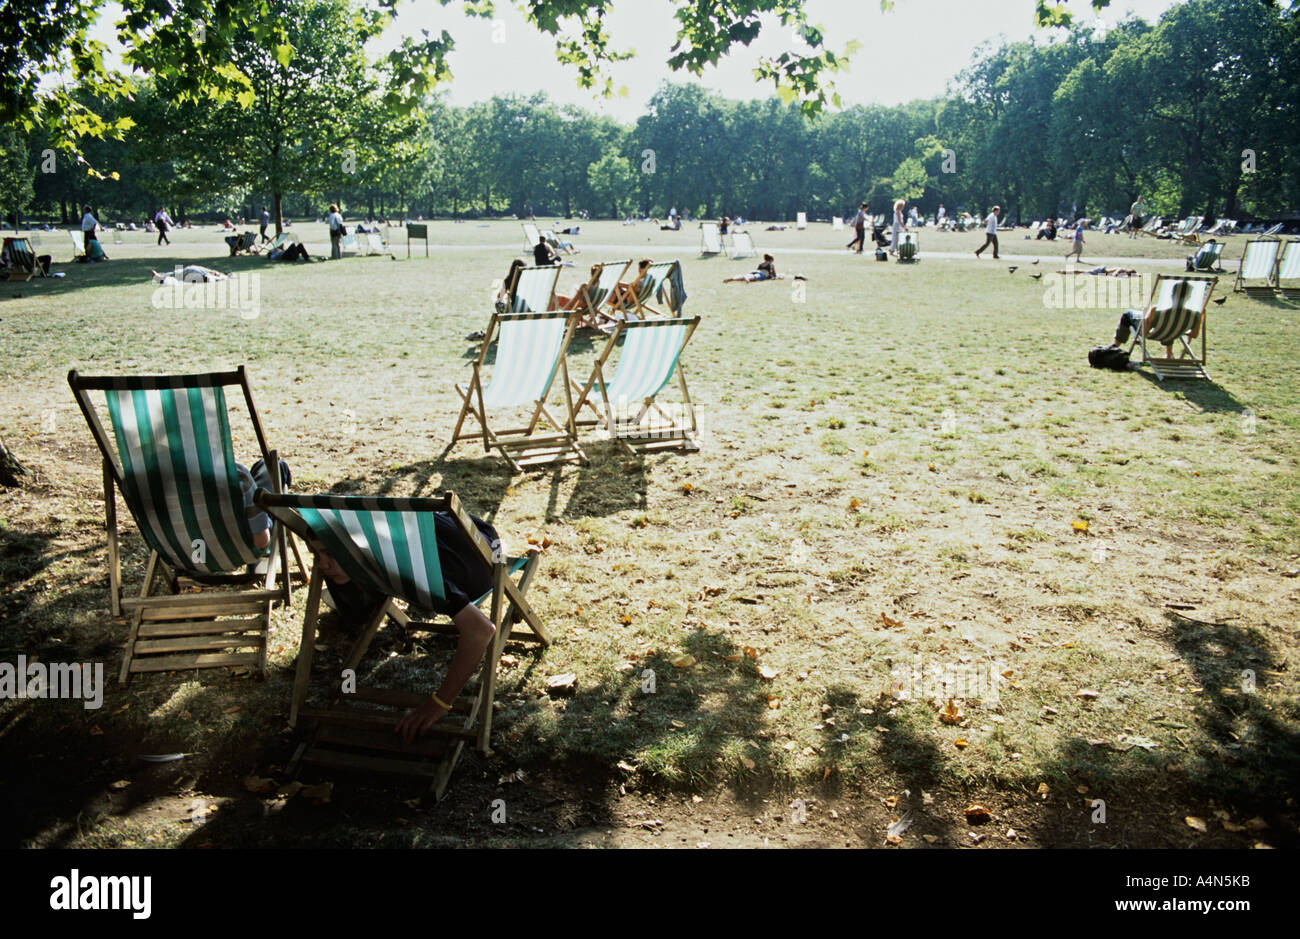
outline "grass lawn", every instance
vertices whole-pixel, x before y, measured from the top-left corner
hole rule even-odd
[[[1284,847],[1298,842],[1293,787],[1300,770],[1296,621],[1300,606],[1300,402],[1292,372],[1300,352],[1300,304],[1246,299],[1223,274],[1208,320],[1210,384],[1089,370],[1086,350],[1111,340],[1120,308],[1044,305],[1048,282],[1067,246],[1003,236],[1004,255],[1045,259],[1016,265],[970,257],[983,235],[922,234],[919,265],[882,264],[842,252],[848,232],[749,229],[780,270],[808,278],[753,285],[720,283],[756,262],[698,258],[698,231],[583,222],[580,254],[559,278],[562,294],[598,259],[682,258],[690,313],[704,317],[683,359],[701,427],[700,452],[629,459],[594,432],[584,443],[592,463],[512,476],[501,457],[464,442],[443,457],[475,346],[464,337],[486,325],[494,285],[524,241],[518,223],[432,223],[431,254],[288,266],[228,257],[217,232],[181,231],[171,249],[131,232],[101,266],[55,264],[65,279],[6,284],[0,299],[4,379],[0,434],[36,474],[25,487],[0,491],[0,660],[101,661],[110,680],[102,710],[57,701],[0,701],[5,843],[77,846],[608,843],[761,843],[774,828],[792,843],[882,845],[891,818],[912,811],[904,847],[974,845],[964,809],[977,801],[994,816],[981,845]],[[418,804],[410,784],[320,775],[335,784],[331,803],[250,794],[245,777],[279,777],[295,740],[284,728],[303,607],[275,610],[269,681],[213,670],[115,680],[124,628],[109,619],[99,459],[65,375],[210,371],[246,363],[269,440],[293,466],[295,490],[420,496],[452,488],[512,544],[550,539],[530,596],[557,639],[544,654],[510,649],[498,696],[496,755],[464,759],[442,804]],[[220,309],[157,310],[148,271],[189,262],[260,275],[256,318]],[[374,679],[426,690],[451,650],[436,640],[406,656],[382,633],[370,662]],[[1180,271],[1190,248],[1090,233],[1084,257],[1132,258],[1144,273]],[[146,551],[123,507],[126,582],[138,584]],[[571,373],[585,377],[603,339],[583,333],[571,351]],[[320,675],[336,667],[345,639],[326,629]],[[575,672],[573,696],[548,697],[547,677]],[[40,252],[68,259],[67,236],[45,232]],[[513,825],[488,824],[490,801],[512,804]],[[237,423],[236,450],[249,463],[255,447]],[[170,764],[140,763],[139,754],[188,753]],[[1244,238],[1231,238],[1224,264],[1234,272]],[[327,239],[314,224],[303,228],[313,251]],[[792,799],[808,817],[791,825]]]

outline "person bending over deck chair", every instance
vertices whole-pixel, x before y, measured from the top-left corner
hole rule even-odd
[[[1144,334],[1156,319],[1156,307],[1154,302],[1141,314],[1131,310],[1125,311],[1121,316],[1115,335],[1114,345],[1121,346],[1127,343],[1132,333]],[[1204,314],[1197,319],[1188,335],[1188,339],[1196,339],[1199,335],[1203,324]],[[1166,358],[1173,358],[1173,351],[1172,344],[1166,343],[1165,348]]]
[[[398,733],[408,745],[422,735],[450,711],[450,707],[476,669],[496,630],[494,623],[472,602],[493,588],[492,570],[476,562],[477,556],[450,513],[436,512],[435,523],[438,552],[446,601],[433,611],[451,618],[458,635],[455,653],[439,688],[425,703],[405,713],[395,726]],[[352,581],[321,543],[309,540],[308,545],[322,569],[330,599],[341,616],[353,627],[367,622],[385,601],[384,597]],[[495,549],[499,551],[500,541],[496,531],[489,523],[471,515],[475,525]],[[417,611],[426,617],[431,611]]]

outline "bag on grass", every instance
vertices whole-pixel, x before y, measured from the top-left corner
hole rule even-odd
[[[1088,352],[1089,365],[1094,368],[1107,369],[1118,371],[1127,371],[1129,367],[1129,352],[1117,345],[1112,345],[1095,347]]]

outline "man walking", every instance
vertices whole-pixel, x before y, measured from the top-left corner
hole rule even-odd
[[[260,213],[260,236],[263,243],[270,241],[267,231],[271,220],[268,210],[263,206]]]
[[[999,249],[997,233],[1000,213],[1000,206],[995,205],[985,220],[986,239],[983,245],[975,251],[975,257],[980,257],[984,249],[991,245],[993,249],[993,259],[999,259]]]

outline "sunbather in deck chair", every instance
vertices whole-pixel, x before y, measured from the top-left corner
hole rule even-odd
[[[492,527],[471,517],[451,491],[434,499],[275,495],[258,491],[256,504],[302,538],[315,553],[289,716],[290,727],[303,717],[315,722],[314,734],[298,749],[288,770],[293,774],[300,762],[345,769],[413,774],[429,779],[435,798],[441,798],[466,741],[489,755],[497,666],[507,640],[549,644],[549,636],[525,596],[540,558],[536,552],[520,558],[507,557]],[[456,652],[435,694],[369,686],[355,677],[377,632],[388,619],[398,624],[407,640],[412,632],[457,632]],[[365,618],[361,633],[341,665],[354,677],[335,683],[329,708],[307,707],[322,588],[337,598],[358,597]],[[464,691],[476,668],[480,671],[477,687]],[[485,616],[479,605],[489,599],[491,612]]]
[[[38,258],[28,237],[5,237],[0,252],[0,258],[3,262],[9,281],[27,281],[35,277],[46,277],[50,257]]]
[[[724,248],[721,241],[717,222],[700,222],[702,240],[701,255],[706,256],[724,254]]]
[[[1138,234],[1148,235],[1156,237],[1163,224],[1163,218],[1158,216],[1152,216],[1142,228],[1138,230]]]
[[[556,297],[558,308],[569,311],[577,317],[576,328],[598,328],[615,320],[606,307],[632,262],[626,260],[592,265],[588,282],[579,286],[572,297]]]
[[[578,394],[576,408],[589,407],[596,417],[574,421],[583,426],[603,424],[611,437],[633,454],[649,450],[674,449],[697,450],[695,414],[680,360],[682,352],[700,321],[698,316],[692,319],[680,318],[618,322],[597,360],[590,378],[584,386],[573,385]],[[656,397],[676,374],[683,400],[681,405],[664,405]],[[605,380],[608,361],[621,337],[624,342],[612,380]],[[598,391],[601,397],[604,412],[596,407],[593,396]],[[670,414],[669,407],[681,407],[681,414]]]
[[[129,629],[120,678],[124,685],[134,673],[240,665],[265,675],[271,604],[291,601],[284,528],[254,530],[257,512],[250,512],[255,478],[261,476],[275,492],[281,487],[281,472],[240,471],[233,454],[225,391],[233,385],[242,392],[264,468],[281,467],[276,451],[269,450],[242,366],[233,372],[173,376],[85,377],[72,370],[68,380],[103,457],[111,615],[128,615]],[[150,551],[139,596],[123,597],[115,503],[119,491]],[[102,392],[113,438],[105,430],[91,392]],[[179,595],[182,578],[214,589]],[[160,576],[170,589],[162,595],[151,595]],[[216,588],[252,584],[252,589],[229,591]],[[254,566],[265,559],[265,573],[257,574]]]
[[[542,235],[550,246],[557,252],[562,252],[567,255],[573,255],[579,253],[579,249],[575,246],[573,242],[560,239],[552,230],[544,230]]]
[[[1150,364],[1159,381],[1169,378],[1210,380],[1205,367],[1207,352],[1206,310],[1218,277],[1199,275],[1157,275],[1148,306],[1143,311],[1129,310],[1122,316],[1115,338],[1116,345],[1123,345],[1128,339],[1129,329],[1135,333],[1129,352],[1140,343],[1142,351],[1141,364]],[[1152,357],[1148,348],[1148,340],[1152,345],[1165,345],[1164,358]],[[1199,338],[1201,347],[1199,357],[1193,350],[1188,340]],[[1180,355],[1175,357],[1172,347],[1176,343],[1181,345]]]
[[[1279,261],[1276,280],[1276,287],[1279,293],[1284,299],[1291,300],[1300,299],[1300,241],[1291,240],[1285,243],[1282,255]]]
[[[615,319],[680,316],[686,298],[681,268],[679,261],[652,262],[639,273],[636,281],[615,298],[616,311],[613,315]],[[653,300],[658,306],[652,305]]]
[[[455,385],[463,403],[448,450],[463,438],[481,437],[486,452],[496,446],[513,470],[562,462],[588,462],[578,443],[573,421],[573,407],[565,354],[573,336],[576,318],[567,311],[525,312],[492,313],[468,386]],[[492,419],[497,410],[527,408],[528,421],[518,429],[498,429]],[[547,399],[559,372],[566,403],[565,419],[560,421],[547,408]],[[494,340],[498,344],[490,382],[484,384],[485,357]],[[474,416],[480,430],[461,433],[467,416]],[[551,433],[538,434],[542,417],[551,424]],[[516,309],[523,305],[517,292]]]
[[[1241,260],[1237,277],[1234,283],[1234,292],[1244,291],[1250,296],[1263,298],[1272,297],[1277,281],[1277,267],[1281,242],[1274,240],[1253,240],[1247,242]]]
[[[1195,254],[1187,258],[1186,269],[1190,272],[1221,272],[1220,259],[1224,245],[1212,238],[1202,246]]]
[[[1185,221],[1183,229],[1180,233],[1176,235],[1176,239],[1181,243],[1197,246],[1201,243],[1199,232],[1205,217],[1190,217]]]

